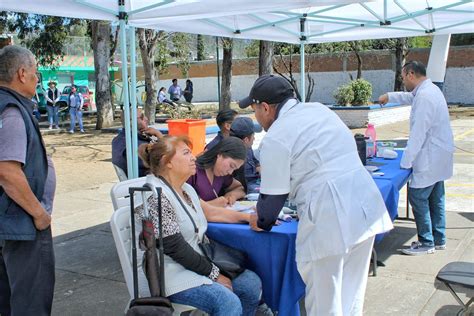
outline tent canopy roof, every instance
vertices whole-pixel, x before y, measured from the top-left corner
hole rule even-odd
[[[370,2],[341,4],[315,7],[309,6],[297,9],[279,10],[273,10],[269,12],[252,12],[243,14],[229,15],[211,18],[201,18],[177,22],[170,25],[162,22],[158,19],[148,19],[131,22],[134,26],[173,31],[248,39],[254,39],[293,43],[318,43],[368,39],[389,38],[457,33],[467,33],[474,32],[474,8],[472,0],[437,0],[425,1],[403,0],[377,0]],[[304,25],[304,31],[300,28]]]
[[[154,20],[163,23],[178,19],[185,20],[201,18],[212,18],[218,16],[244,14],[248,12],[257,12],[273,10],[284,10],[315,5],[322,5],[359,2],[364,0],[287,0],[171,0],[124,0],[123,12],[127,13],[129,22],[147,19]],[[40,1],[34,0],[0,0],[0,10],[35,14],[52,15],[73,18],[114,21],[118,21],[119,9],[118,0],[44,0]]]

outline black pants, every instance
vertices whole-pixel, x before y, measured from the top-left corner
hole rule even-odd
[[[24,241],[10,240],[0,241],[0,316],[37,316],[50,315],[51,311],[54,292],[55,276],[55,263],[51,229],[49,228],[45,230],[37,232],[36,240],[30,241]]]

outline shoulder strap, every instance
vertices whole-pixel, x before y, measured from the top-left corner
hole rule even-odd
[[[193,224],[195,233],[197,234],[199,233],[199,229],[198,229],[196,224],[194,220],[189,212],[187,207],[184,204],[182,200],[175,190],[172,187],[167,181],[166,179],[165,179],[161,176],[159,176],[159,178],[172,192],[176,198],[179,202],[181,206],[188,216]]]

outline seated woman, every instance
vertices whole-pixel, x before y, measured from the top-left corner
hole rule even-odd
[[[201,199],[209,204],[214,206],[223,207],[234,204],[236,200],[243,198],[245,194],[244,188],[240,182],[233,178],[232,173],[241,167],[245,161],[247,153],[246,148],[241,139],[234,137],[226,137],[212,148],[201,154],[196,160],[197,170],[196,174],[190,177],[187,182],[195,189]]]
[[[232,280],[224,276],[216,265],[203,255],[198,244],[203,238],[207,228],[207,221],[199,202],[199,198],[193,188],[185,182],[192,175],[196,172],[195,158],[190,149],[190,140],[184,136],[165,136],[153,144],[144,144],[139,147],[140,158],[149,166],[152,174],[147,176],[147,182],[162,188],[161,200],[163,219],[163,239],[165,258],[165,293],[172,302],[193,306],[211,315],[227,316],[254,315],[259,301],[261,290],[261,282],[259,278],[254,272],[247,270]],[[149,211],[155,228],[155,232],[158,236],[158,200],[152,196],[148,198]],[[137,217],[143,217],[143,206],[136,208]]]
[[[175,104],[171,101],[166,98],[166,91],[165,87],[161,87],[158,94],[158,100],[159,104],[165,104],[165,103],[173,107],[176,107],[176,104]]]

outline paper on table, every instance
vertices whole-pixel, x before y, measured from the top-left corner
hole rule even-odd
[[[256,201],[238,201],[240,202],[235,202],[232,206],[228,206],[227,208],[240,212],[255,212],[254,208],[256,205]]]

